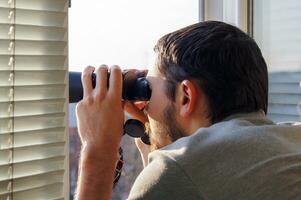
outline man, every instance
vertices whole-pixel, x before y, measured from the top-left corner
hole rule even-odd
[[[91,86],[91,74],[95,69],[89,66],[84,70],[82,79],[84,90],[84,99],[77,105],[78,127],[83,146],[81,156],[77,196],[77,200],[110,199],[117,154],[123,130],[124,109],[134,117],[149,125],[149,134],[152,146],[150,148],[137,140],[137,145],[142,155],[145,167],[136,180],[129,195],[130,200],[144,199],[148,200],[159,199],[255,199],[301,199],[301,128],[297,126],[276,125],[265,116],[267,111],[268,87],[267,67],[260,51],[253,39],[235,27],[221,22],[208,21],[192,25],[166,35],[160,39],[155,48],[157,59],[155,67],[148,73],[147,78],[152,91],[151,100],[139,106],[144,108],[144,113],[128,102],[124,104],[121,99],[122,87],[122,77],[120,68],[116,66],[110,67],[111,74],[108,87],[107,82],[108,67],[103,65],[96,70],[97,82],[95,89]]]

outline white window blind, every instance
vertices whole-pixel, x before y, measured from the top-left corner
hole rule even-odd
[[[0,200],[68,199],[69,194],[68,173],[69,164],[68,155],[67,119],[68,97],[68,28],[68,0],[0,0]]]

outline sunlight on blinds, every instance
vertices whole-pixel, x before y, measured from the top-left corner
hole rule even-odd
[[[0,0],[0,200],[49,199],[68,199],[69,194],[68,173],[69,164],[68,157],[67,117],[68,99],[67,80],[68,72],[68,0]]]

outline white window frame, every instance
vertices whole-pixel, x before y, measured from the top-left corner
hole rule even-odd
[[[223,21],[239,27],[239,28],[252,36],[252,7],[253,1],[251,0],[199,0],[199,21],[205,21],[210,20]]]

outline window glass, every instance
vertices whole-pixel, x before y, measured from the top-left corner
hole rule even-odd
[[[255,0],[254,5],[254,37],[259,45],[268,64],[270,71],[301,71],[301,55],[300,57],[301,49],[301,11],[300,13],[301,5],[301,1],[297,0],[267,0],[263,1],[259,0]]]
[[[300,121],[300,113],[301,91],[300,83],[301,79],[301,22],[300,24],[301,18],[301,1],[297,0],[288,0],[284,1],[280,0],[254,0],[254,37],[261,49],[267,63],[269,71],[269,106],[268,113],[271,119],[276,122],[289,121]]]

